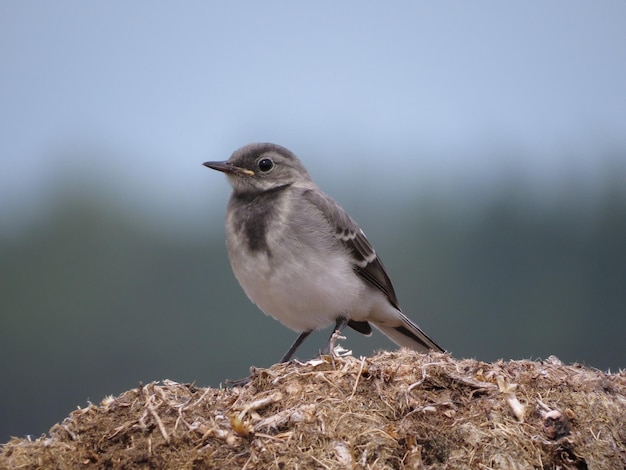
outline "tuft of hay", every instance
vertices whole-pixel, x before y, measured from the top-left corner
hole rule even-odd
[[[98,468],[119,469],[136,468],[219,469],[318,468],[518,469],[539,468],[584,469],[626,469],[626,373],[609,374],[577,365],[562,365],[558,359],[486,363],[468,359],[456,360],[446,354],[424,355],[406,350],[394,352],[382,352],[369,358],[327,356],[304,363],[278,364],[269,369],[253,369],[250,384],[230,389],[203,388],[169,381],[148,384],[75,411],[38,440],[13,439],[1,447],[0,468]]]

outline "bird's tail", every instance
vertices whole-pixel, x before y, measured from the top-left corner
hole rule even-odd
[[[399,326],[391,326],[374,323],[377,328],[394,342],[400,346],[409,348],[417,351],[426,353],[431,350],[438,352],[446,352],[435,342],[418,326],[409,319],[404,314],[400,313],[403,324]]]

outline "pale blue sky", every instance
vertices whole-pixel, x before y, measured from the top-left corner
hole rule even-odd
[[[169,213],[202,214],[208,197],[219,193],[219,212],[227,195],[226,183],[200,166],[201,161],[227,158],[235,148],[251,141],[275,141],[298,153],[318,181],[333,195],[341,178],[400,177],[394,187],[408,190],[425,183],[452,187],[461,181],[484,181],[509,167],[548,180],[571,166],[590,176],[607,150],[626,146],[626,2],[528,1],[295,2],[7,1],[0,2],[0,152],[0,216],[17,223],[48,199],[66,175],[77,176],[88,187],[101,185],[132,205]]]

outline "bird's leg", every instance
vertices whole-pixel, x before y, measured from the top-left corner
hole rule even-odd
[[[334,349],[334,344],[337,338],[348,324],[348,319],[344,317],[338,317],[336,320],[336,324],[334,329],[326,344],[321,353],[322,355],[326,355],[331,354]]]
[[[309,335],[310,335],[311,331],[306,331],[301,333],[283,356],[280,361],[280,363],[284,363],[290,361],[290,360],[298,348]]]
[[[280,363],[284,363],[289,361],[297,349],[308,336],[310,335],[311,331],[305,331],[298,336],[294,342],[283,356],[280,361]],[[236,380],[226,380],[226,385],[234,387],[235,386],[244,386],[250,381],[250,377],[240,379]]]

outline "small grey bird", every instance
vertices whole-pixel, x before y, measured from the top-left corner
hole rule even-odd
[[[225,173],[233,189],[227,208],[226,223],[226,239],[228,255],[236,278],[249,298],[264,312],[300,334],[282,358],[281,362],[289,361],[299,346],[313,330],[325,328],[335,322],[335,332],[341,332],[346,325],[365,335],[371,335],[370,322],[397,344],[419,351],[445,351],[403,313],[388,275],[381,261],[358,224],[332,199],[317,187],[298,158],[286,148],[272,143],[253,143],[237,149],[227,161],[203,163],[208,167]],[[332,343],[332,335],[323,352],[328,353]]]

